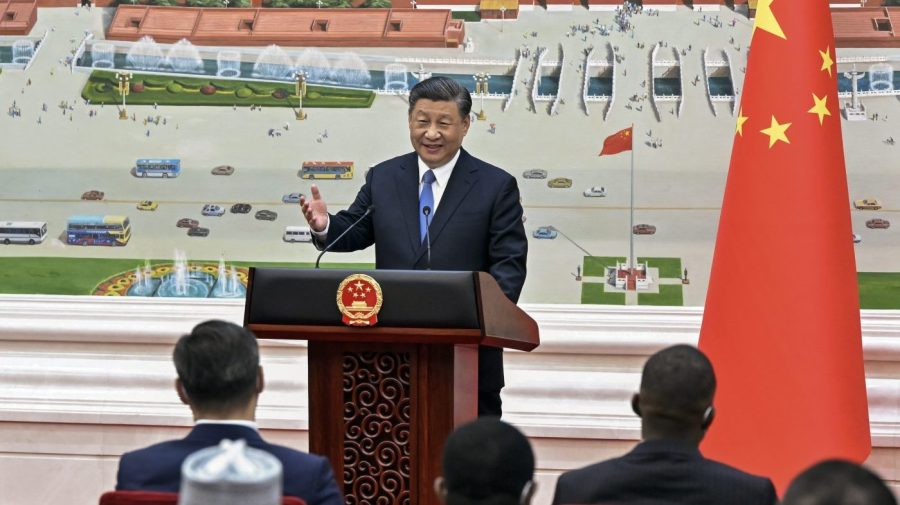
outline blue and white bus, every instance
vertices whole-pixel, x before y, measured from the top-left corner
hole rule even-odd
[[[7,245],[13,243],[19,243],[32,245],[43,242],[46,238],[47,234],[47,222],[7,221],[0,221],[0,242]]]
[[[159,177],[164,178],[177,177],[181,172],[181,166],[180,159],[138,159],[135,164],[134,173],[136,177]]]
[[[74,215],[69,217],[67,225],[66,234],[68,244],[85,246],[90,245],[117,246],[124,246],[129,242],[131,235],[130,219],[126,216],[80,215]]]

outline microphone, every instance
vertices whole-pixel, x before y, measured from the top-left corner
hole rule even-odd
[[[425,238],[427,250],[427,270],[431,270],[431,251],[430,234],[429,230],[430,226],[430,222],[431,208],[425,205],[422,210],[426,220],[425,234]]]
[[[371,204],[366,210],[362,216],[361,216],[349,226],[337,237],[323,248],[316,260],[315,269],[320,269],[319,263],[323,255],[330,250],[338,242],[352,229],[360,223],[365,218],[375,211],[375,204]]]

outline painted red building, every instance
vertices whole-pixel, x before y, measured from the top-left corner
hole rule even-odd
[[[106,34],[106,39],[135,41],[145,36],[152,36],[157,42],[170,43],[186,39],[197,45],[218,45],[263,46],[273,44],[284,46],[371,47],[458,47],[464,40],[465,30],[463,21],[452,19],[450,10],[388,9],[199,8],[185,7],[125,6],[118,7]]]
[[[11,0],[4,2],[0,2],[0,35],[26,35],[30,33],[37,19],[37,2],[34,0]]]
[[[854,9],[832,9],[832,20],[834,28],[835,41],[836,47],[900,47],[900,7],[890,7],[868,8]]]

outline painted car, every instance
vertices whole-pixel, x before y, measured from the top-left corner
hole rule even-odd
[[[549,180],[547,184],[549,188],[570,188],[572,185],[572,179],[567,178],[563,177],[560,177]]]
[[[243,203],[237,203],[231,206],[230,211],[232,213],[242,214],[246,214],[250,212],[252,208],[251,204]]]
[[[886,229],[890,227],[890,223],[887,219],[876,218],[866,221],[866,226],[871,229]]]
[[[224,175],[226,176],[234,174],[234,167],[229,165],[220,165],[215,167],[211,171],[212,175]]]
[[[221,216],[225,213],[225,209],[222,206],[214,204],[207,204],[203,206],[201,213],[205,216]]]
[[[548,174],[547,170],[539,169],[530,169],[532,170],[527,170],[523,172],[523,178],[528,179],[543,179],[547,178]]]
[[[854,208],[861,210],[879,210],[883,207],[880,202],[877,198],[863,198],[865,199],[855,200],[854,203]]]
[[[533,237],[539,239],[554,239],[558,237],[558,232],[551,226],[543,226],[534,230]]]
[[[650,235],[655,234],[657,228],[653,225],[645,224],[638,224],[633,226],[633,234],[640,235]]]
[[[273,221],[277,219],[277,213],[273,211],[267,210],[261,210],[255,213],[255,219],[262,220]]]
[[[300,198],[305,195],[302,193],[291,193],[283,195],[282,200],[283,203],[300,203]]]
[[[158,207],[158,202],[152,201],[142,201],[137,204],[137,210],[148,211],[155,211]]]
[[[104,197],[104,192],[95,190],[90,190],[85,192],[81,196],[81,200],[102,200]]]
[[[201,227],[191,227],[187,232],[187,236],[207,237],[209,234],[209,228]]]
[[[199,226],[199,222],[196,220],[188,218],[182,218],[177,221],[176,226],[180,228],[191,228]]]
[[[853,233],[852,235],[852,239],[854,244],[859,243],[863,240],[859,234]]]
[[[583,191],[583,196],[588,197],[606,197],[606,192],[605,187],[601,186],[593,186]]]

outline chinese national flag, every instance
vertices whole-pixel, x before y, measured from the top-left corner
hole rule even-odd
[[[749,59],[720,220],[699,345],[712,361],[717,376],[716,417],[701,448],[705,455],[753,473],[771,477],[780,494],[801,470],[824,458],[840,457],[862,462],[871,450],[860,326],[858,293],[837,91],[837,68],[828,0],[759,0]]]
[[[599,156],[616,154],[624,151],[628,151],[632,150],[632,127],[629,127],[611,135],[604,140],[603,148],[599,154]]]

